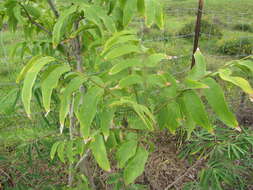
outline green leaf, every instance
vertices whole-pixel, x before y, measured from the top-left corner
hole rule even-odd
[[[208,85],[205,84],[201,82],[188,79],[186,79],[183,83],[186,87],[186,89],[202,89],[209,88]]]
[[[16,83],[20,83],[20,81],[24,79],[26,74],[31,68],[34,64],[36,64],[38,59],[42,58],[43,57],[39,55],[37,56],[32,57],[29,61],[21,71],[16,80]]]
[[[95,7],[96,11],[96,14],[97,12],[98,16],[103,22],[108,31],[110,31],[112,33],[116,32],[117,30],[114,22],[112,18],[113,17],[108,16],[105,11],[101,8],[97,6]]]
[[[91,147],[92,152],[99,166],[106,171],[110,171],[110,165],[109,161],[107,157],[106,146],[105,148],[104,140],[102,135],[99,134],[95,136],[95,141],[91,143],[90,147]]]
[[[72,93],[79,89],[85,80],[84,78],[77,76],[76,76],[68,83],[66,87],[62,93],[61,97],[59,98],[61,99],[60,110],[59,115],[61,127],[61,133],[64,125],[65,119],[69,111],[72,95]]]
[[[53,160],[56,152],[59,144],[60,144],[60,141],[59,141],[55,143],[54,143],[51,149],[50,154],[50,158]]]
[[[161,53],[156,53],[151,55],[150,55],[145,62],[144,66],[149,67],[153,67],[157,66],[158,63],[162,61],[162,60],[166,58],[166,55]]]
[[[191,71],[189,73],[187,77],[189,79],[194,80],[198,80],[202,78],[206,75],[206,62],[204,57],[200,51],[198,48],[194,55],[195,60],[195,64]]]
[[[208,130],[210,132],[214,131],[213,130],[213,129],[208,118],[208,116],[205,110],[205,108],[201,100],[194,90],[189,90],[185,92],[184,91],[183,98],[186,108],[192,118],[196,123],[197,124]]]
[[[53,47],[56,48],[60,42],[63,35],[64,35],[64,31],[66,26],[68,22],[69,17],[74,13],[76,12],[76,6],[71,6],[71,7],[61,13],[61,15],[58,19],[55,25],[54,26],[52,35],[53,35],[52,39]]]
[[[134,31],[128,30],[124,30],[119,32],[114,33],[112,37],[111,37],[105,42],[104,49],[102,53],[102,55],[106,52],[112,47],[116,44],[117,44],[133,41],[138,41],[138,39],[136,37],[136,32]]]
[[[101,131],[103,134],[106,140],[109,136],[110,130],[109,130],[112,124],[113,119],[115,111],[115,109],[111,108],[105,108],[101,114],[100,115],[100,125]]]
[[[138,13],[142,16],[146,15],[145,14],[145,0],[137,0],[137,7]]]
[[[208,101],[208,102],[212,108],[218,116],[222,122],[230,127],[238,127],[238,123],[235,116],[234,115],[229,109],[229,108],[225,100],[224,94],[221,87],[219,85],[214,79],[210,78],[207,78],[203,80],[204,83],[210,87],[203,90],[206,98]]]
[[[127,0],[124,7],[123,14],[123,25],[126,26],[129,24],[137,11],[137,0]]]
[[[181,114],[179,105],[174,101],[169,104],[168,103],[167,110],[167,117],[166,128],[168,128],[171,133],[174,134],[175,134],[176,130],[180,125]]]
[[[124,78],[119,81],[119,87],[121,88],[125,88],[132,85],[137,84],[141,84],[143,81],[141,76],[135,74],[131,74],[133,75],[130,75]]]
[[[119,63],[115,65],[110,69],[109,73],[110,75],[114,75],[130,67],[137,66],[141,65],[141,63],[140,59],[134,58],[130,59],[123,60]]]
[[[163,6],[161,2],[157,2],[155,19],[156,23],[160,29],[163,29],[164,27],[164,13]]]
[[[105,59],[107,60],[114,59],[118,57],[132,53],[139,53],[141,52],[139,47],[135,45],[129,44],[125,44],[114,48],[106,54],[105,55]]]
[[[53,89],[57,87],[59,79],[60,79],[61,75],[69,71],[70,71],[70,67],[67,65],[60,65],[58,66],[53,68],[53,70],[50,70],[48,74],[47,72],[47,76],[45,76],[41,83],[42,96],[43,100],[43,104],[47,113],[50,111],[50,107],[51,97],[53,90]]]
[[[156,15],[156,0],[145,0],[145,13],[146,25],[149,27],[154,23]]]
[[[248,60],[244,60],[246,61],[238,61],[237,64],[243,66],[247,68],[253,73],[253,62]]]
[[[137,141],[135,140],[130,140],[128,141],[123,143],[119,148],[116,153],[116,159],[118,160],[119,164],[119,168],[123,168],[129,159],[135,155],[137,147]]]
[[[148,159],[148,152],[142,147],[138,147],[136,154],[129,162],[125,168],[123,174],[124,180],[127,185],[133,183],[135,179],[143,173],[147,159]]]
[[[69,162],[73,163],[74,162],[74,158],[73,145],[73,141],[69,141],[68,143],[67,141],[66,150],[66,155],[69,161]]]
[[[65,163],[65,151],[64,153],[65,146],[65,142],[60,142],[59,146],[58,144],[58,149],[57,150],[58,156],[61,161],[61,162]]]
[[[31,16],[35,18],[39,18],[41,15],[40,11],[38,11],[40,10],[30,5],[26,4],[27,5],[23,5],[27,11]]]
[[[102,88],[98,87],[93,87],[89,89],[88,90],[88,91],[83,98],[83,103],[78,110],[75,111],[77,117],[80,122],[80,130],[81,134],[85,139],[89,138],[90,134],[90,128],[93,120],[96,114],[97,110],[97,105],[100,99],[104,92],[104,91]]]
[[[51,57],[41,57],[37,59],[36,58],[35,62],[27,72],[24,80],[24,84],[22,90],[22,101],[24,105],[26,112],[30,118],[31,111],[30,108],[31,99],[32,95],[32,89],[35,82],[37,76],[39,72],[45,65],[50,63],[51,62],[55,61],[55,58]]]
[[[243,78],[235,76],[231,76],[232,72],[231,70],[227,69],[220,69],[219,71],[219,75],[221,78],[222,79],[226,81],[230,82],[239,87],[245,92],[251,95],[253,94],[253,90],[248,81]]]

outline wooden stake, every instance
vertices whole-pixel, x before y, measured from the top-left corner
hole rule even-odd
[[[193,51],[192,60],[191,67],[192,69],[195,64],[194,54],[196,51],[198,47],[199,40],[201,28],[201,21],[203,9],[204,4],[204,0],[199,0],[199,5],[197,14],[197,18],[195,28],[195,33],[194,42]]]

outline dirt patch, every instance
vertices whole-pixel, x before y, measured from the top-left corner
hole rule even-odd
[[[153,190],[163,190],[172,183],[179,177],[185,173],[190,166],[187,162],[178,158],[177,154],[178,154],[176,146],[176,142],[172,136],[162,134],[155,138],[155,144],[156,147],[154,152],[150,156],[143,175],[136,181],[139,183],[148,185],[148,189]],[[181,189],[185,183],[196,179],[198,171],[198,168],[194,168],[176,184],[174,185],[172,189]]]

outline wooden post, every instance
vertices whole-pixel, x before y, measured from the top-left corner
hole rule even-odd
[[[204,0],[199,0],[199,4],[197,14],[197,18],[195,28],[195,33],[194,42],[193,51],[192,60],[191,67],[192,69],[195,64],[194,54],[196,51],[198,47],[199,40],[201,27],[201,21],[203,9],[204,4]]]

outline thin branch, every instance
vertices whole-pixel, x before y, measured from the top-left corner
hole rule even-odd
[[[204,159],[205,158],[200,158],[202,159],[199,159],[196,163],[186,170],[186,172],[182,175],[176,178],[176,180],[172,183],[168,185],[165,189],[165,190],[169,190],[171,188],[179,182],[187,175],[188,175],[189,172],[193,169],[200,164],[201,164]]]
[[[33,25],[37,26],[39,28],[45,32],[49,35],[51,36],[53,34],[48,30],[44,27],[44,26],[37,22],[33,20],[33,19],[28,12],[25,7],[22,3],[19,3],[19,4],[25,12],[25,13],[27,17]]]
[[[47,0],[48,3],[56,18],[60,17],[59,16],[59,15],[58,11],[57,11],[55,6],[52,0]]]

